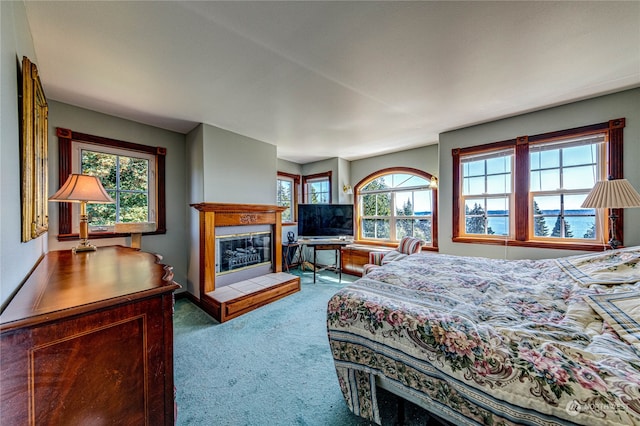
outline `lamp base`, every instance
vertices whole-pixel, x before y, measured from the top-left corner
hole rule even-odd
[[[82,244],[76,247],[73,247],[72,250],[73,253],[83,252],[92,251],[96,251],[97,249],[97,247],[93,245],[86,243],[88,244]]]

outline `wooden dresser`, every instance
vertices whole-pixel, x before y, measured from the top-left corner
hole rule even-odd
[[[0,316],[0,409],[2,425],[72,425],[93,424],[174,425],[173,344],[173,291],[181,287],[174,282],[171,268],[160,264],[160,256],[125,247],[114,246],[100,248],[96,251],[73,254],[70,250],[50,252],[44,256]]]

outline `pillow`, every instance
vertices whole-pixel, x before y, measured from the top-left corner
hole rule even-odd
[[[593,295],[585,296],[587,302],[617,333],[620,337],[640,351],[640,294],[637,292],[620,292],[618,293]]]
[[[377,265],[381,265],[382,264],[382,260],[386,252],[375,252],[371,251],[373,252],[369,252],[369,264]]]
[[[384,255],[382,259],[382,263],[383,265],[387,263],[399,260],[404,258],[408,256],[395,250],[391,250]]]
[[[640,280],[640,246],[592,254],[571,256],[564,258],[556,259],[556,263],[568,274],[580,284],[583,286],[588,286],[592,284],[603,284],[607,285],[633,283]]]
[[[397,251],[404,254],[412,254],[420,252],[423,241],[417,238],[411,237],[404,237],[400,240]]]

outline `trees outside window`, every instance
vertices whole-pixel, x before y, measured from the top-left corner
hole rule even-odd
[[[431,175],[414,169],[402,168],[395,168],[375,173],[369,176],[356,185],[354,191],[359,219],[358,224],[358,239],[396,242],[405,236],[413,236],[421,239],[429,245],[437,246],[437,235],[434,231],[436,224],[436,190],[431,187]]]
[[[329,204],[332,202],[331,198],[331,171],[312,175],[303,176],[304,202],[310,204]]]
[[[154,194],[149,190],[154,186],[155,160],[153,156],[129,151],[110,148],[102,148],[90,144],[80,143],[74,143],[74,150],[78,151],[81,173],[98,177],[110,196],[115,200],[115,204],[87,204],[87,211],[91,230],[99,227],[103,230],[112,228],[116,223],[137,222],[153,222],[155,218]]]

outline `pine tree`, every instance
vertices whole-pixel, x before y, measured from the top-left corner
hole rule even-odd
[[[466,208],[466,232],[470,234],[485,234],[485,225],[486,215],[484,209],[478,203],[474,203],[473,209],[469,210],[468,205]],[[494,233],[490,228],[487,233],[492,234]]]
[[[363,216],[376,216],[389,217],[391,214],[390,205],[391,207],[391,198],[390,193],[365,194],[362,196],[363,206]],[[363,232],[365,236],[380,238],[384,238],[389,236],[389,231],[388,221],[384,220],[367,219],[363,221]],[[382,177],[372,181],[363,188],[364,191],[370,190],[385,189],[389,187],[385,182],[384,177]]]
[[[592,223],[590,227],[588,228],[583,237],[587,239],[595,239],[595,223],[596,222]]]
[[[573,236],[570,225],[567,221],[564,221],[562,215],[559,214],[558,216],[552,232],[551,237],[555,237],[560,238],[562,237],[567,238],[572,238]],[[561,227],[564,222],[564,237],[561,232]]]
[[[542,215],[543,213],[536,202],[534,200],[534,236],[549,236],[549,230],[547,226],[544,218]]]

